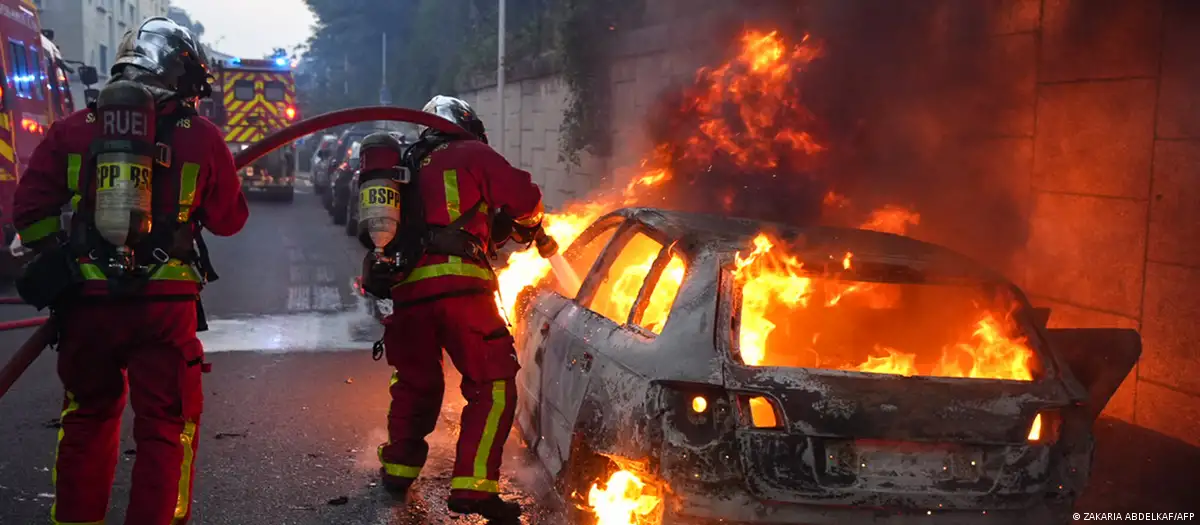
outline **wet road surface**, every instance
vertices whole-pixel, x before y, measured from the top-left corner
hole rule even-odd
[[[430,460],[408,503],[393,501],[377,484],[375,445],[384,440],[389,368],[372,360],[369,348],[381,331],[349,287],[364,253],[340,226],[333,226],[314,196],[303,192],[292,204],[253,201],[251,221],[243,233],[230,239],[209,238],[220,279],[203,294],[212,330],[202,335],[215,370],[205,377],[206,405],[202,422],[194,524],[400,525],[477,524],[483,520],[451,517],[445,507],[461,398],[453,372],[448,372],[446,406],[431,444]],[[1200,511],[1200,450],[1129,424],[1106,420],[1097,425],[1097,452],[1092,485],[1077,507],[1084,512]],[[61,390],[54,372],[53,352],[47,352],[0,402],[0,524],[46,523],[52,501],[51,475]],[[523,523],[554,525],[567,523],[552,507],[555,499],[538,491],[533,468],[525,464],[514,433],[507,451],[504,490],[531,508]],[[134,453],[128,412],[109,523],[122,523]],[[6,360],[27,335],[27,331],[0,333],[0,360]],[[0,306],[0,320],[33,315],[26,307]]]

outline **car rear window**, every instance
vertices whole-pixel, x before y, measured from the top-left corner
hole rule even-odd
[[[981,284],[927,284],[919,282],[881,282],[854,277],[857,262],[851,253],[822,266],[807,265],[781,251],[758,250],[748,255],[740,254],[730,271],[734,280],[736,316],[732,343],[740,360],[746,365],[829,369],[911,376],[948,377],[1031,381],[1041,368],[1036,354],[1013,314],[1017,301],[1006,291],[998,291]]]

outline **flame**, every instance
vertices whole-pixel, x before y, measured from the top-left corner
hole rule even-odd
[[[698,121],[693,134],[673,143],[658,145],[642,164],[642,173],[635,175],[624,189],[625,205],[643,201],[645,189],[661,186],[675,176],[670,167],[678,160],[686,160],[691,166],[709,166],[718,154],[741,170],[777,168],[785,159],[809,157],[824,150],[809,133],[796,127],[810,123],[811,116],[791,90],[795,75],[820,55],[821,49],[805,35],[797,45],[791,45],[777,32],[748,31],[741,37],[739,51],[733,58],[720,66],[699,69],[693,87],[688,93],[679,113],[695,116]],[[733,195],[725,195],[727,205],[732,201]]]
[[[611,475],[604,488],[598,484],[594,484],[588,494],[588,503],[597,519],[596,525],[641,525],[648,520],[661,501],[659,497],[643,493],[647,485],[637,476],[628,470],[621,470]]]
[[[797,258],[775,248],[779,243],[761,232],[752,240],[753,250],[744,258],[740,252],[735,256],[734,274],[741,286],[742,306],[739,345],[742,361],[749,365],[758,366],[778,362],[770,351],[785,352],[768,346],[768,340],[777,327],[766,315],[770,306],[781,305],[791,310],[808,308],[819,287]],[[1010,316],[985,309],[980,315],[968,340],[944,347],[937,362],[925,370],[920,370],[916,354],[885,347],[874,347],[874,354],[858,365],[834,367],[865,372],[911,376],[922,375],[945,377],[1002,379],[1032,381],[1034,354],[1023,338],[1010,338],[1007,334],[1014,323]],[[898,299],[897,290],[880,288],[877,283],[829,283],[828,276],[821,276],[822,284],[833,284],[822,292],[833,297],[822,304],[827,308],[837,306],[842,298],[851,294],[864,299],[863,305],[871,309],[889,308]],[[913,214],[900,213],[903,209],[896,208],[878,216],[880,224],[897,228],[912,223]],[[847,252],[839,263],[844,270],[853,269],[853,254]]]
[[[1042,429],[1042,417],[1040,413],[1036,415],[1027,438],[1030,442],[1038,441],[1041,439]]]

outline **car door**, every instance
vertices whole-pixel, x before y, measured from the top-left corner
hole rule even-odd
[[[556,313],[572,301],[579,290],[568,290],[556,281],[551,281],[547,290],[539,294],[517,323],[516,337],[521,369],[518,374],[517,383],[519,392],[517,422],[527,446],[538,454],[553,472],[558,468],[553,449],[548,447],[545,430],[554,426],[553,421],[558,418],[557,403],[547,397],[547,383],[561,380],[554,372],[563,366],[564,353],[558,350],[563,343],[561,327],[554,327]],[[587,276],[595,262],[616,233],[621,219],[595,224],[583,233],[564,253],[564,257],[577,275]],[[551,374],[544,374],[543,370],[551,370]]]
[[[652,268],[661,272],[662,264],[656,264],[668,248],[637,224],[629,224],[621,229],[601,254],[586,277],[575,299],[557,313],[548,339],[544,373],[551,380],[543,380],[544,398],[553,405],[543,430],[560,463],[568,457],[581,408],[590,383],[595,377],[597,357],[605,354],[617,333],[655,333],[641,326],[643,320],[660,330],[661,322],[653,319],[659,317],[665,320],[666,311],[647,313],[647,308],[635,306],[646,303],[647,293],[643,289]]]

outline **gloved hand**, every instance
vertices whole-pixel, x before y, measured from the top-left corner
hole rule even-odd
[[[534,241],[537,247],[540,256],[544,258],[549,258],[557,254],[559,250],[559,245],[554,239],[545,232],[544,228],[539,225],[534,235]]]
[[[364,291],[374,297],[380,299],[391,299],[390,291],[391,286],[396,276],[387,265],[376,260],[373,253],[369,253],[364,257],[361,279],[361,284]]]

